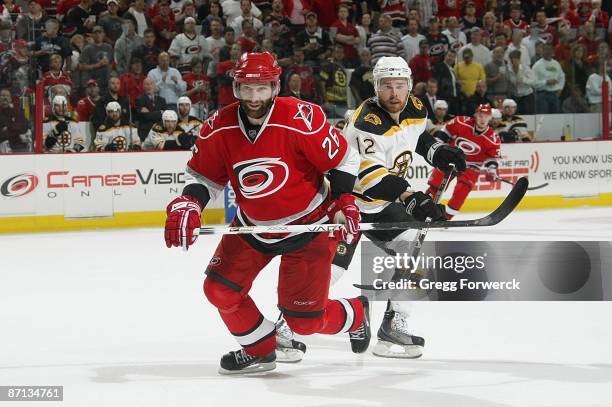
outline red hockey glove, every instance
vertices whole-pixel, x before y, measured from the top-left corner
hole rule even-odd
[[[487,182],[493,182],[498,178],[498,174],[497,167],[492,165],[485,168],[485,178]]]
[[[202,208],[199,202],[190,196],[182,196],[173,200],[166,208],[167,216],[165,227],[165,240],[168,248],[175,246],[184,248],[185,250],[197,240],[198,235],[194,235],[194,229],[201,227],[201,214]]]
[[[327,215],[331,222],[335,223],[344,224],[344,227],[338,230],[334,231],[334,236],[337,240],[345,242],[350,245],[359,233],[360,212],[355,202],[355,198],[352,194],[345,193],[331,203],[327,209]]]

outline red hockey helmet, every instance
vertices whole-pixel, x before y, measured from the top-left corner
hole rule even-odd
[[[266,81],[270,81],[274,82],[278,81],[281,73],[281,69],[273,55],[268,52],[263,52],[261,53],[244,53],[238,61],[234,70],[234,79],[240,83],[249,83]]]
[[[475,114],[480,113],[482,113],[491,116],[493,112],[491,106],[488,104],[479,104],[475,111]]]

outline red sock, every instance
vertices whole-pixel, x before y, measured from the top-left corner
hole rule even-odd
[[[363,305],[359,299],[355,298],[347,299],[330,300],[327,305],[324,315],[324,325],[320,332],[324,334],[336,334],[342,332],[346,332],[353,331],[363,323],[364,317],[364,312]]]

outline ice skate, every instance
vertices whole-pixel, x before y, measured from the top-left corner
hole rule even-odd
[[[296,363],[301,361],[306,351],[306,345],[302,342],[295,340],[293,331],[289,327],[284,319],[280,318],[276,323],[276,353],[277,357],[276,361],[280,363]]]
[[[369,345],[371,337],[371,332],[369,316],[369,302],[366,296],[359,296],[358,299],[362,302],[364,310],[364,320],[362,324],[354,331],[349,333],[350,340],[351,344],[351,348],[354,353],[364,353],[367,349]]]
[[[221,359],[219,373],[224,375],[245,374],[265,372],[275,369],[276,365],[276,353],[272,352],[265,356],[259,357],[250,355],[243,349],[236,351],[232,351],[224,355]]]
[[[412,334],[408,331],[406,317],[399,312],[391,310],[387,310],[382,323],[378,331],[378,341],[373,350],[373,354],[377,356],[391,358],[418,358],[422,356],[423,348],[425,342],[423,338]]]

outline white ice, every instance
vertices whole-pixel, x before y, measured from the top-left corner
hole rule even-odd
[[[394,360],[351,354],[347,334],[335,336],[318,335],[302,338],[309,347],[303,362],[293,365],[278,365],[277,370],[260,377],[225,377],[217,374],[220,355],[238,347],[202,293],[203,272],[219,237],[201,238],[189,252],[166,249],[159,229],[130,230],[0,236],[1,259],[0,284],[0,385],[64,385],[64,403],[0,403],[0,406],[175,406],[327,406],[451,406],[455,407],[540,406],[612,406],[612,302],[523,302],[417,303],[411,321],[412,330],[426,338],[425,354],[421,360]],[[612,207],[516,213],[494,228],[432,232],[427,239],[456,240],[612,240]],[[276,261],[257,279],[251,294],[269,319],[276,319]],[[332,297],[357,295],[352,285],[359,277],[359,261],[355,261],[350,270],[332,291]],[[372,314],[374,333],[380,322],[385,304],[376,303]]]

